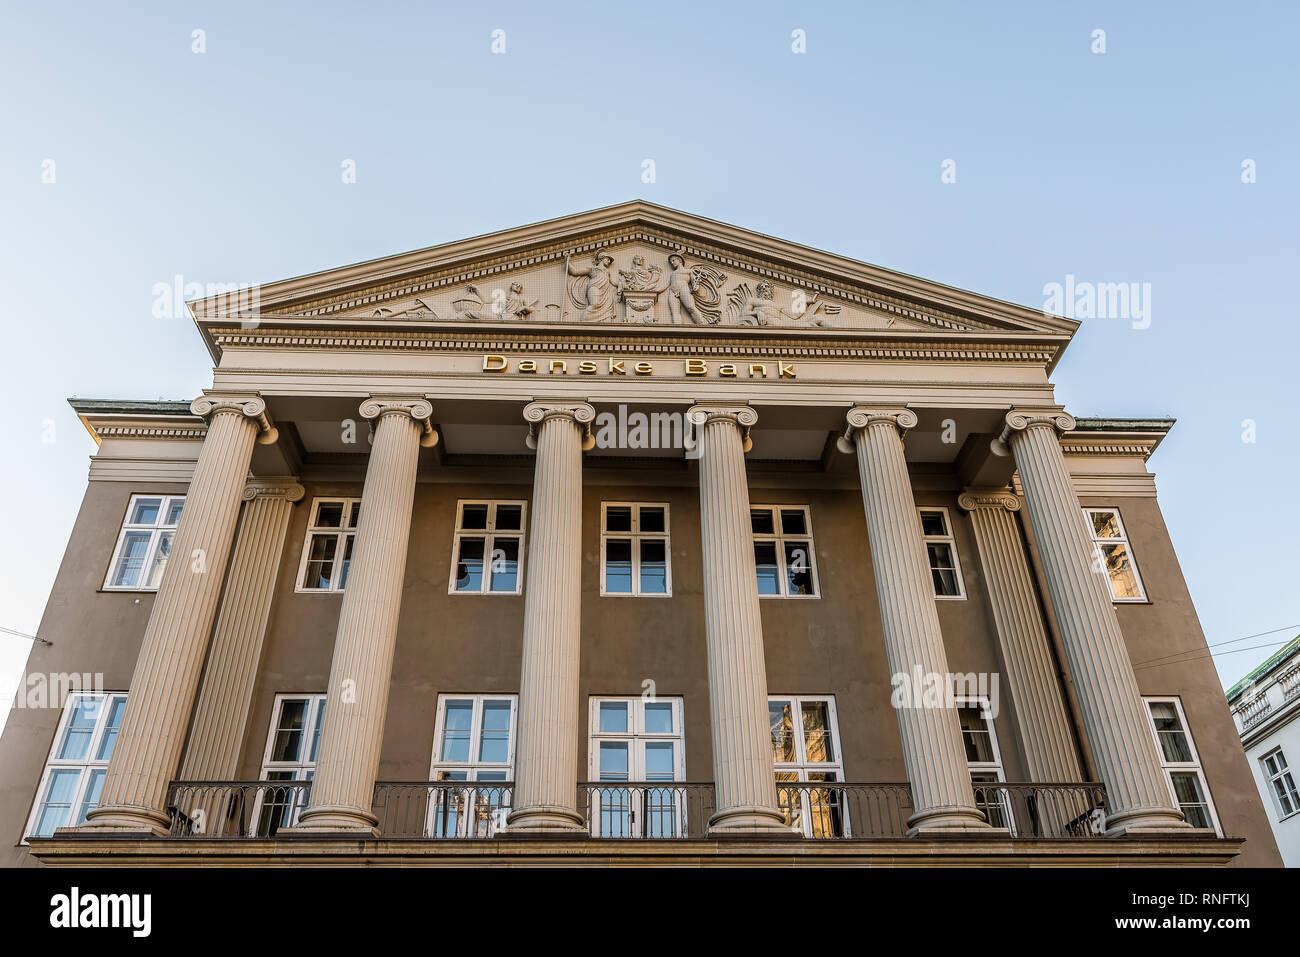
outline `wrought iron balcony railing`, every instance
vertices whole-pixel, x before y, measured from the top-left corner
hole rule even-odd
[[[382,840],[480,840],[498,837],[511,806],[513,783],[500,781],[377,782],[372,807]],[[591,838],[629,840],[682,840],[708,837],[708,823],[716,808],[712,782],[581,782],[577,788],[577,801]],[[173,782],[168,792],[172,838],[238,839],[275,838],[281,829],[295,825],[309,801],[311,782],[306,780],[271,781]],[[777,783],[778,807],[794,837],[815,840],[899,839],[906,836],[908,819],[914,811],[910,786],[905,783],[855,783],[781,781]],[[993,827],[1005,829],[1013,840],[1076,839],[1101,835],[1105,813],[1105,787],[1094,783],[1055,783],[1033,784],[999,782],[975,785],[975,799]]]

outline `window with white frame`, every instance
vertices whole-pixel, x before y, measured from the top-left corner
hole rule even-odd
[[[964,599],[966,595],[948,510],[941,507],[924,507],[918,509],[926,551],[936,598],[955,599]]]
[[[787,823],[810,837],[847,837],[840,790],[805,786],[806,782],[840,782],[844,780],[834,696],[771,696],[769,700],[769,719],[779,806]]]
[[[751,507],[751,524],[759,597],[819,598],[814,545],[809,507],[805,506],[760,505]]]
[[[505,784],[512,780],[517,708],[517,695],[468,694],[464,695],[441,695],[439,699],[430,780],[447,783],[431,789],[426,827],[428,836],[438,838],[491,836],[503,825],[510,806],[510,793]]]
[[[161,580],[185,500],[184,496],[149,495],[142,494],[131,496],[124,522],[115,546],[104,588],[111,590],[156,590]]]
[[[1263,756],[1261,763],[1279,813],[1279,819],[1288,817],[1300,810],[1300,796],[1292,772],[1280,747]]]
[[[671,566],[668,504],[653,504],[606,502],[602,504],[601,537],[601,594],[608,596],[622,595],[667,597],[671,595]]]
[[[355,533],[359,519],[360,498],[318,498],[313,501],[299,578],[299,590],[334,593],[342,592],[345,588],[354,546]]]
[[[326,700],[324,694],[284,694],[276,695],[260,778],[264,782],[306,782],[286,784],[281,787],[263,788],[259,791],[253,817],[257,824],[257,836],[273,836],[280,828],[293,826],[308,803],[309,787],[305,784],[312,781],[324,721]]]
[[[1145,593],[1119,511],[1112,508],[1084,508],[1099,567],[1106,572],[1114,602],[1146,601]]]
[[[88,812],[98,806],[101,789],[121,724],[127,698],[126,693],[107,693],[73,692],[67,697],[56,734],[37,791],[37,798],[25,833],[29,836],[51,837],[56,828],[78,826],[85,823]]]
[[[1011,817],[1009,793],[995,786],[1005,780],[994,724],[987,699],[976,697],[956,697],[955,704],[972,785],[976,788],[976,804],[985,814],[989,824],[997,828],[1011,828],[1013,824]]]
[[[526,503],[522,501],[459,501],[457,507],[457,515],[449,593],[476,594],[520,594],[523,586],[522,566],[524,545]]]
[[[1187,822],[1194,827],[1219,830],[1219,825],[1193,739],[1189,731],[1180,698],[1146,697],[1145,700],[1170,792],[1176,804],[1182,811]]]
[[[664,783],[684,780],[684,744],[683,701],[679,698],[601,697],[590,699],[589,729],[589,777],[601,784],[591,794],[590,818],[594,837],[680,837],[685,823],[685,794],[677,787]]]

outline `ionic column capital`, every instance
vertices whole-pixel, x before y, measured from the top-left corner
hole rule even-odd
[[[1058,436],[1077,427],[1073,416],[1058,407],[1047,408],[1013,409],[1006,414],[1004,429],[991,445],[992,452],[1000,456],[1006,457],[1010,451],[1010,438],[1013,433],[1027,431],[1034,428],[1051,428]]]
[[[565,418],[573,422],[582,429],[582,450],[587,451],[594,447],[595,441],[590,428],[596,414],[593,405],[580,401],[535,401],[528,404],[523,411],[523,417],[530,427],[525,441],[528,448],[537,450],[537,435],[543,422],[552,418]]]
[[[292,475],[281,477],[267,477],[250,479],[245,485],[242,495],[243,501],[252,501],[256,499],[281,499],[291,503],[299,502],[305,495],[305,489]]]
[[[757,423],[758,417],[757,411],[748,405],[698,403],[690,407],[686,412],[687,420],[698,428],[702,428],[712,421],[728,421],[740,430],[742,441],[742,451],[749,452],[752,446],[751,428]]]
[[[958,504],[961,509],[969,512],[978,509],[1004,509],[1011,512],[1019,511],[1022,506],[1021,499],[1008,489],[986,488],[967,488],[962,491],[958,498]]]
[[[894,426],[901,437],[907,430],[915,427],[918,421],[916,413],[906,407],[888,406],[856,405],[846,412],[846,425],[844,433],[837,440],[837,447],[840,452],[852,455],[855,451],[854,434],[876,422],[886,422]]]
[[[427,398],[419,396],[404,396],[372,395],[359,406],[359,412],[362,417],[372,422],[372,426],[385,415],[407,415],[421,426],[420,446],[430,448],[436,445],[440,436],[431,423],[433,408],[431,403]]]
[[[236,412],[256,421],[258,426],[257,443],[265,445],[274,444],[278,438],[278,431],[273,424],[266,410],[266,401],[257,393],[227,393],[205,392],[203,395],[193,400],[190,407],[192,413],[202,418],[206,421],[219,412],[226,411]]]

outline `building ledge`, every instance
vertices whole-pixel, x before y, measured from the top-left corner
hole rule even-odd
[[[784,840],[712,839],[663,841],[572,839],[453,840],[313,839],[299,836],[281,840],[143,839],[133,835],[31,838],[31,854],[48,866],[109,867],[429,866],[869,866],[873,867],[994,866],[1026,867],[1209,866],[1227,864],[1241,851],[1245,839],[1192,836],[1015,841],[968,836],[863,840]]]

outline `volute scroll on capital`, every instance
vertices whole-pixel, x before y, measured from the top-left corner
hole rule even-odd
[[[593,406],[586,402],[578,401],[535,401],[527,405],[523,411],[523,417],[530,427],[525,442],[529,449],[536,450],[538,433],[543,422],[551,418],[568,418],[582,429],[582,450],[587,451],[595,447],[595,438],[591,430],[596,414]]]
[[[1041,409],[1013,409],[1006,414],[1004,429],[991,443],[991,450],[996,454],[1004,457],[1010,454],[1010,438],[1013,433],[1026,431],[1033,428],[1051,428],[1058,436],[1075,428],[1077,423],[1074,417],[1060,408],[1045,408]]]
[[[742,441],[742,451],[748,453],[752,448],[751,428],[758,422],[758,412],[748,405],[716,404],[699,403],[692,406],[687,410],[686,417],[697,429],[702,429],[709,421],[722,420],[733,422],[740,430]]]
[[[221,411],[236,412],[256,421],[258,426],[257,443],[265,445],[274,444],[278,439],[278,432],[267,413],[265,399],[254,393],[206,393],[192,401],[190,408],[191,413],[206,420]]]
[[[290,503],[296,503],[305,497],[305,488],[293,477],[265,477],[249,479],[242,493],[243,501],[252,501],[259,498],[282,499]]]
[[[371,421],[372,428],[377,420],[388,414],[403,414],[408,415],[421,426],[420,445],[426,448],[434,447],[439,440],[439,433],[433,428],[431,420],[433,409],[431,402],[425,398],[417,396],[382,396],[372,395],[360,404],[359,413],[363,418]]]
[[[846,454],[852,454],[855,450],[853,437],[855,433],[877,422],[887,422],[895,427],[900,435],[917,425],[918,419],[916,413],[906,407],[896,406],[877,406],[860,405],[850,408],[846,414],[846,425],[844,433],[837,438],[836,444],[839,451]]]
[[[1021,499],[1008,489],[966,489],[958,496],[958,506],[965,511],[972,511],[982,508],[994,509],[1001,508],[1013,512],[1020,510],[1022,506]]]

